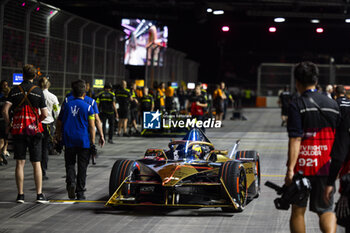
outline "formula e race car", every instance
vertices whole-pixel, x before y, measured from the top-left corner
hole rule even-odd
[[[196,128],[189,131],[182,141],[170,141],[168,150],[158,149],[148,149],[143,158],[135,161],[120,159],[115,162],[112,169],[109,182],[109,192],[110,198],[105,205],[123,209],[132,206],[156,206],[197,208],[206,207],[221,207],[224,212],[239,212],[243,211],[247,203],[253,199],[258,197],[260,193],[260,165],[259,154],[255,151],[236,151],[239,141],[237,141],[229,155],[227,150],[217,150],[201,130]]]

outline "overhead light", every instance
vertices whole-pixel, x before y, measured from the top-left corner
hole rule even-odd
[[[207,12],[209,13],[213,12],[212,8],[207,8]]]
[[[319,33],[320,34],[324,32],[324,29],[322,28],[316,28],[316,33]]]
[[[213,14],[216,15],[220,15],[224,14],[224,11],[222,10],[217,10],[213,11]]]
[[[223,26],[222,29],[223,32],[228,32],[230,30],[229,26]]]
[[[350,23],[350,19],[348,18],[349,19],[345,19],[346,24],[347,23]]]
[[[285,18],[279,17],[275,18],[274,17],[274,22],[281,23],[281,22],[285,22]]]
[[[312,19],[311,22],[312,23],[316,24],[320,23],[320,20],[316,19]]]
[[[273,33],[277,31],[276,27],[269,27],[269,32]]]

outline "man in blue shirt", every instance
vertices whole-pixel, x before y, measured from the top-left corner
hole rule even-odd
[[[75,193],[78,200],[82,200],[86,199],[84,194],[86,179],[86,173],[90,155],[90,148],[93,144],[95,140],[95,123],[94,112],[92,106],[85,102],[84,99],[86,85],[84,80],[77,80],[72,83],[72,87],[74,99],[71,100],[64,104],[57,122],[56,140],[58,141],[62,140],[65,147],[65,155],[66,179],[68,195],[70,199],[75,199]],[[78,172],[76,176],[75,164],[78,157]]]
[[[95,100],[85,94],[84,97],[84,101],[90,105],[91,105],[95,115],[94,114],[95,120],[95,125],[100,136],[99,142],[102,147],[105,143],[104,134],[102,127],[102,123],[99,117],[99,113],[98,106]],[[62,106],[63,109],[66,102],[67,103],[70,101],[75,99],[72,92],[71,92],[67,94]],[[91,156],[93,165],[97,164],[96,163],[96,155],[93,155]]]

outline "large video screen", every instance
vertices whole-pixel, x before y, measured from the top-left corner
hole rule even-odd
[[[125,50],[124,65],[135,65],[141,66],[146,64],[147,49],[149,51],[148,56],[148,64],[151,61],[155,62],[155,65],[162,63],[162,48],[167,47],[168,35],[168,26],[160,26],[157,21],[141,19],[122,19],[122,25],[125,35]]]

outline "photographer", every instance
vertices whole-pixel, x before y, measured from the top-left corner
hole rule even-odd
[[[57,142],[62,140],[65,147],[65,157],[66,175],[67,191],[70,199],[74,199],[76,194],[78,200],[86,200],[84,193],[85,189],[87,167],[89,162],[90,154],[90,149],[94,148],[95,134],[95,121],[93,107],[84,101],[85,91],[86,85],[84,80],[77,80],[72,83],[72,88],[74,99],[73,99],[66,103],[62,109],[57,122],[57,128],[55,138]],[[75,163],[78,158],[78,172],[76,176]]]
[[[336,125],[339,118],[339,109],[336,102],[328,97],[318,93],[316,89],[318,70],[317,66],[310,62],[303,62],[296,65],[294,72],[296,83],[296,87],[301,96],[292,100],[288,113],[288,122],[287,127],[289,138],[289,145],[287,167],[287,172],[285,180],[285,185],[291,185],[295,173],[300,172],[309,179],[311,183],[310,200],[309,207],[310,211],[317,213],[319,217],[320,228],[322,232],[336,232],[336,218],[332,211],[333,201],[333,192],[331,195],[330,202],[326,203],[323,198],[322,193],[325,191],[331,156],[330,155],[331,149],[333,144]],[[304,217],[308,200],[308,196],[292,205],[292,211],[290,221],[290,226],[291,232],[305,232],[305,224]]]
[[[334,189],[335,181],[339,173],[340,181],[340,191],[341,196],[338,202],[338,205],[336,209],[338,221],[341,221],[347,224],[340,224],[346,227],[346,232],[350,232],[350,186],[349,182],[350,176],[350,133],[350,111],[346,111],[348,112],[342,116],[342,120],[340,124],[337,128],[334,144],[332,149],[331,156],[332,160],[330,166],[330,170],[327,182],[327,186],[324,195],[325,201],[328,202],[331,200]],[[346,109],[349,110],[349,107]]]

